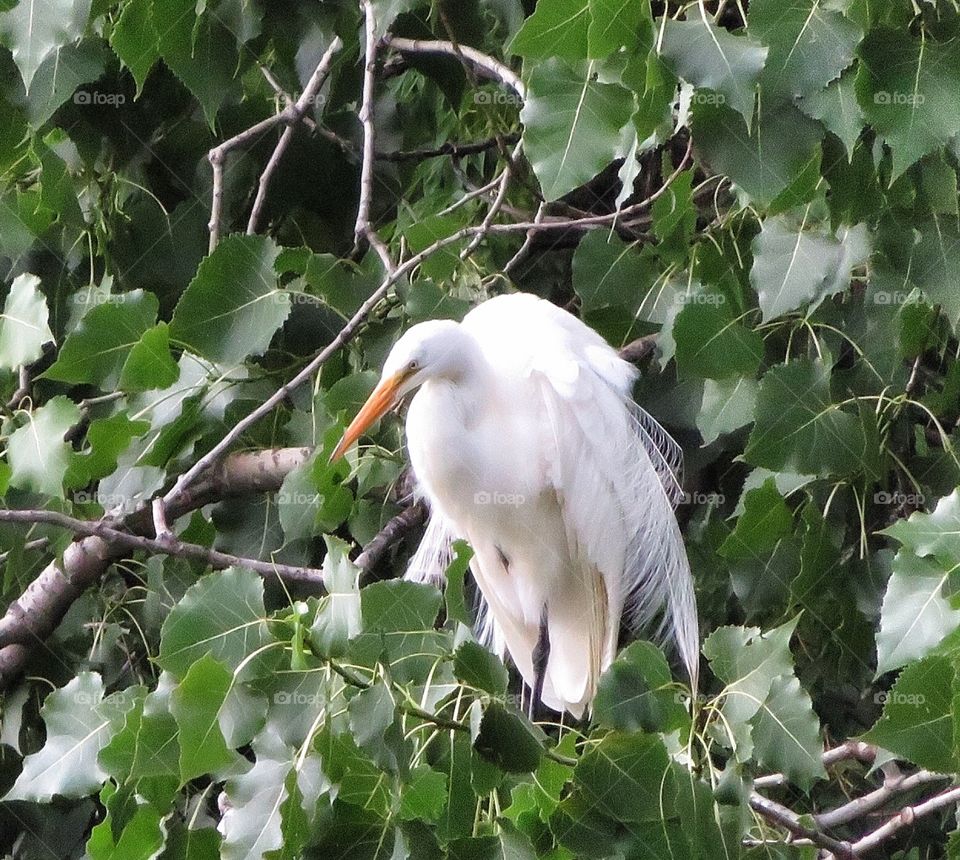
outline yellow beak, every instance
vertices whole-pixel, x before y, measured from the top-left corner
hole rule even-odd
[[[405,378],[405,374],[398,372],[392,376],[380,381],[349,426],[348,426],[330,458],[331,463],[339,459],[344,453],[367,429],[387,412],[396,404],[400,387]]]

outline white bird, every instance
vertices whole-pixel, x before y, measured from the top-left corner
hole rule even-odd
[[[406,417],[406,440],[419,491],[429,502],[430,522],[406,576],[419,580],[442,580],[454,539],[465,539],[474,551],[470,566],[484,603],[477,635],[501,656],[508,654],[538,701],[579,718],[592,702],[600,676],[615,657],[621,617],[634,629],[647,628],[659,616],[658,636],[674,640],[695,689],[698,669],[699,635],[692,580],[674,509],[682,496],[679,480],[682,452],[662,427],[631,400],[636,370],[585,323],[547,301],[528,294],[510,294],[487,300],[458,322],[430,321],[411,326],[390,351],[378,385],[344,434],[331,459],[337,459],[373,423],[417,388]]]

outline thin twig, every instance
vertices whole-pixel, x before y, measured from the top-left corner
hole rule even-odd
[[[508,66],[488,55],[468,46],[441,40],[416,40],[387,35],[383,40],[388,46],[401,52],[439,54],[444,54],[469,63],[473,68],[486,76],[502,83],[510,88],[522,99],[526,99],[526,88],[520,78]]]
[[[947,776],[923,770],[910,775],[904,775],[887,781],[880,788],[833,809],[814,815],[813,819],[819,828],[831,829],[854,820],[881,807],[897,794],[901,794],[931,782],[949,779]]]
[[[505,265],[502,270],[504,275],[511,277],[512,270],[524,260],[529,252],[535,240],[535,230],[532,229],[527,231],[524,241],[519,249]],[[542,223],[546,214],[547,202],[542,202],[538,207],[533,223],[538,226]]]
[[[837,857],[849,860],[855,856],[849,844],[835,839],[815,829],[807,827],[801,823],[797,815],[787,808],[754,792],[750,795],[749,806],[762,817],[788,831],[792,837],[809,840],[813,844],[830,851]]]
[[[249,236],[257,232],[269,185],[282,157],[292,140],[297,123],[304,117],[329,75],[334,56],[342,48],[342,41],[336,36],[319,62],[300,97],[291,105],[287,105],[281,115],[287,125],[261,175],[255,200],[249,217],[246,231]]]
[[[514,170],[514,165],[522,150],[522,144],[518,143],[502,173],[497,194],[481,224],[479,230],[460,254],[461,261],[466,260],[481,243],[485,238],[490,227],[504,205]]]
[[[41,550],[46,548],[49,544],[49,538],[38,538],[33,540],[25,542],[20,549],[24,551]],[[0,554],[0,565],[5,564],[12,551],[6,551]]]
[[[872,850],[894,835],[902,828],[911,824],[917,819],[954,804],[960,802],[960,787],[953,787],[921,803],[906,807],[883,825],[852,844],[853,853],[858,856]]]
[[[209,252],[213,251],[218,243],[220,235],[223,204],[223,178],[226,155],[234,149],[247,144],[282,122],[291,127],[300,121],[328,75],[333,56],[342,48],[342,40],[336,36],[321,59],[302,94],[295,103],[289,104],[281,111],[256,123],[252,126],[214,147],[209,151],[208,156],[213,172],[211,216],[208,226],[210,235]]]
[[[825,751],[822,756],[822,761],[825,768],[839,762],[854,759],[866,764],[873,764],[877,754],[877,747],[860,741],[851,740]],[[786,784],[787,780],[784,774],[776,773],[759,777],[754,780],[754,788],[767,788],[780,786]]]
[[[520,138],[520,134],[515,132],[502,136],[493,136],[482,141],[468,143],[446,142],[438,147],[412,150],[387,152],[376,152],[376,160],[399,162],[411,160],[420,161],[436,157],[449,156],[456,160],[472,155],[481,153],[498,147],[502,144],[511,145],[516,144]]]
[[[360,5],[364,15],[365,35],[365,52],[361,107],[359,113],[359,118],[363,128],[363,141],[360,182],[360,194],[354,232],[355,242],[358,247],[371,233],[370,220],[370,211],[373,195],[375,152],[375,135],[373,109],[375,82],[377,39],[374,7],[371,0],[361,0]]]

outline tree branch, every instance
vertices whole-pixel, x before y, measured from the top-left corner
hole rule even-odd
[[[119,555],[117,547],[95,534],[71,543],[64,552],[61,560],[52,560],[30,584],[19,598],[8,607],[0,623],[5,636],[16,641],[40,642],[52,633],[78,596],[101,577],[106,569]],[[233,454],[209,472],[203,480],[180,495],[165,511],[173,520],[202,506],[229,496],[249,492],[277,491],[290,470],[306,462],[313,452],[308,448],[289,448]],[[13,644],[0,648],[0,689],[6,688],[20,674],[31,653],[24,645]],[[102,524],[107,528],[129,530],[123,534],[150,534],[153,528],[151,508],[145,507],[118,521]],[[19,626],[29,630],[29,636],[13,630]]]
[[[417,40],[388,35],[383,38],[383,43],[400,52],[438,54],[448,55],[462,62],[466,61],[474,70],[486,77],[502,83],[511,89],[522,99],[526,98],[525,86],[519,77],[507,66],[494,58],[471,47],[441,40]]]
[[[815,829],[803,825],[797,815],[787,808],[754,792],[750,795],[749,806],[760,816],[788,831],[792,837],[809,840],[813,844],[830,851],[837,857],[846,860],[850,860],[856,856],[853,852],[849,843],[841,842]]]
[[[852,849],[855,855],[859,856],[875,848],[894,835],[902,828],[911,824],[917,819],[960,802],[960,787],[953,787],[921,803],[906,807],[883,825],[852,844]]]
[[[360,5],[364,15],[365,44],[362,98],[359,116],[363,129],[363,141],[360,184],[360,194],[354,231],[355,243],[358,247],[372,232],[369,218],[373,194],[375,151],[375,133],[373,111],[377,46],[375,13],[372,0],[361,0]]]
[[[256,226],[270,179],[292,135],[292,129],[301,119],[308,109],[328,76],[334,55],[342,48],[342,40],[336,36],[315,69],[302,94],[293,104],[287,104],[282,111],[255,124],[211,149],[207,156],[213,170],[211,216],[208,226],[210,235],[209,252],[213,251],[218,243],[220,234],[223,202],[223,169],[227,153],[234,149],[247,144],[275,126],[282,123],[287,125],[261,178],[257,196],[248,224],[248,233],[255,232]]]
[[[389,520],[375,537],[368,543],[357,557],[354,563],[365,573],[373,570],[393,545],[406,534],[424,523],[428,513],[426,506],[422,501],[417,501],[397,514]]]

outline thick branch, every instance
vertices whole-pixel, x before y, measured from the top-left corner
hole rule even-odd
[[[0,624],[6,638],[18,641],[41,641],[52,633],[77,597],[89,586],[98,580],[122,550],[96,534],[69,544],[61,561],[52,561],[31,583],[20,597],[9,606]],[[246,492],[266,492],[278,490],[288,472],[307,461],[313,451],[308,448],[288,448],[249,453],[234,453],[166,508],[167,517],[174,519],[219,499]],[[21,672],[31,652],[25,646],[9,645],[0,649],[0,689],[7,687]],[[109,526],[118,530],[125,527],[129,533],[150,535],[153,528],[151,509],[144,508]],[[13,632],[17,628],[27,629],[31,635]]]
[[[246,567],[266,577],[277,577],[288,582],[322,587],[322,573],[316,569],[283,564],[242,557],[190,543],[181,542],[168,531],[161,530],[159,537],[152,538],[116,529],[100,521],[82,520],[51,510],[0,510],[0,522],[36,524],[40,523],[64,528],[77,535],[87,538],[98,538],[107,544],[106,550],[116,557],[124,551],[142,550],[151,553],[198,560],[220,569],[235,565]],[[18,600],[0,621],[0,647],[16,642],[26,645],[37,637],[31,616],[23,612]]]
[[[394,543],[400,540],[405,534],[423,524],[427,516],[427,509],[423,501],[418,501],[403,510],[390,519],[379,532],[364,548],[355,561],[356,565],[365,573],[375,568]]]

